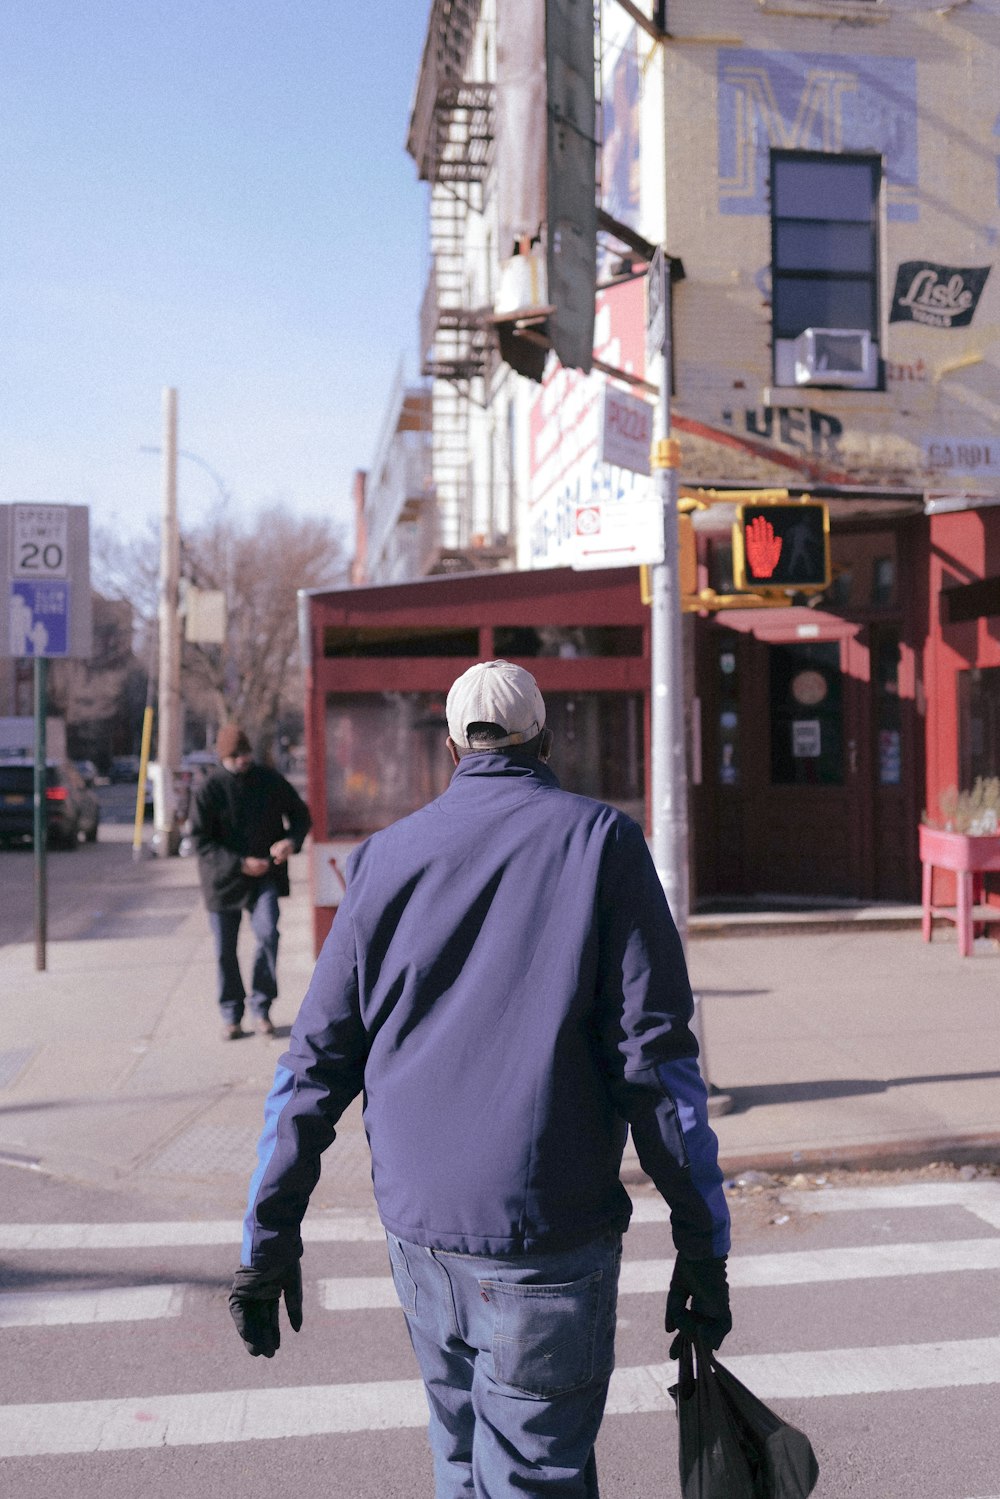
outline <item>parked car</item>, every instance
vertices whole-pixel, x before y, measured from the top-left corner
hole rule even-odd
[[[46,805],[47,841],[50,846],[74,848],[81,838],[89,842],[96,841],[100,817],[100,805],[73,765],[50,763],[46,766]],[[29,757],[0,760],[0,841],[32,844],[34,835],[34,763]]]
[[[219,757],[213,752],[208,750],[191,751],[184,755],[181,762],[180,778],[190,787],[192,793],[196,792],[204,782],[220,765]]]
[[[136,755],[121,755],[112,758],[110,767],[109,778],[112,784],[138,782],[140,767],[140,758]]]
[[[77,770],[87,787],[92,787],[95,783],[98,774],[96,766],[92,760],[86,759],[79,759],[72,762],[73,766]]]

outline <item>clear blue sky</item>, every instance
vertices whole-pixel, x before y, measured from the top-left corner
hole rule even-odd
[[[92,523],[134,533],[160,512],[160,459],[139,449],[161,442],[161,388],[179,390],[179,441],[219,473],[242,508],[281,499],[297,511],[350,517],[350,476],[370,462],[398,359],[415,375],[416,317],[426,272],[425,191],[403,146],[430,0],[3,0],[0,25],[0,500],[89,504]],[[208,473],[181,459],[179,473],[181,520],[198,521],[218,493]]]

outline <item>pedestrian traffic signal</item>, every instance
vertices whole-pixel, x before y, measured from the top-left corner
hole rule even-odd
[[[818,500],[795,501],[737,505],[732,534],[734,587],[736,591],[765,592],[769,590],[808,593],[821,592],[831,584],[828,507]]]
[[[698,593],[698,564],[696,542],[691,516],[683,512],[678,514],[678,571],[679,591],[682,599],[689,598]]]

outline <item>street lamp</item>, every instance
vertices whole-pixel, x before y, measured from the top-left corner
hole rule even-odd
[[[177,390],[168,387],[163,390],[163,447],[144,447],[140,450],[164,455],[159,586],[159,653],[157,761],[148,767],[153,784],[154,812],[153,852],[163,857],[178,853],[180,840],[173,773],[180,768],[182,737],[182,709],[180,691],[181,644],[179,599],[180,583],[180,543],[177,510],[177,459],[180,455],[199,465],[214,479],[223,502],[229,498],[226,487],[211,465],[197,455],[177,447]],[[147,700],[143,729],[139,788],[133,849],[136,856],[141,850],[141,809],[151,733],[152,708]]]

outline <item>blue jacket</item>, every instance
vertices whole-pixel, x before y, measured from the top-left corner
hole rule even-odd
[[[628,1224],[631,1203],[618,1177],[628,1122],[643,1167],[670,1205],[675,1246],[694,1258],[725,1254],[729,1246],[729,1219],[692,1031],[692,1000],[682,949],[641,830],[632,819],[605,804],[565,792],[542,762],[503,752],[466,756],[441,797],[358,846],[348,864],[347,892],[323,948],[269,1095],[245,1224],[242,1263],[274,1269],[301,1253],[300,1224],[343,1109],[362,1090],[377,1207],[385,1227],[403,1239],[438,1249],[503,1257],[572,1246]]]

